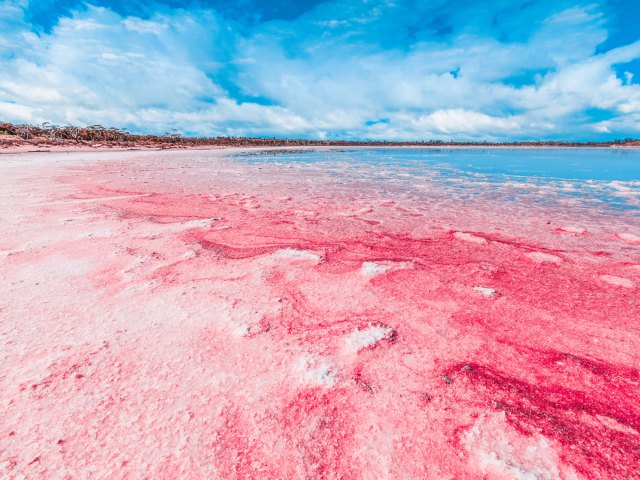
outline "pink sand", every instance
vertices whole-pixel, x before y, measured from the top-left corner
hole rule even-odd
[[[357,178],[344,183],[305,165],[258,167],[236,163],[215,151],[3,155],[0,159],[0,268],[3,280],[0,312],[0,478],[137,478],[550,479],[632,479],[640,476],[640,324],[640,247],[634,240],[640,226],[633,215],[598,216],[590,209],[532,207],[453,199],[433,185],[420,199],[359,186]],[[579,225],[588,235],[567,235],[567,226]]]

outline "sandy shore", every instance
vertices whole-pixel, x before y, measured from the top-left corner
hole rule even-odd
[[[179,150],[247,150],[304,150],[349,149],[376,149],[395,148],[418,149],[502,149],[529,149],[546,148],[551,149],[574,148],[601,148],[634,149],[640,148],[640,143],[625,145],[597,146],[559,146],[555,145],[541,146],[519,145],[450,145],[446,144],[438,145],[425,144],[421,145],[349,145],[283,146],[259,145],[243,147],[233,147],[221,145],[192,145],[148,142],[139,144],[125,144],[121,142],[85,142],[77,143],[65,142],[61,143],[51,142],[30,142],[18,141],[0,136],[0,155],[10,155],[20,153],[62,153],[108,151],[156,151]]]
[[[232,160],[225,151],[10,153],[0,161],[0,265],[3,280],[0,323],[0,478],[524,478],[557,479],[633,478],[638,473],[640,440],[640,326],[640,221],[632,215],[560,202],[552,207],[501,201],[510,191],[481,191],[473,202],[434,183],[419,185],[410,196],[400,182],[362,181],[359,173],[341,175],[304,164],[263,166]]]
[[[11,155],[29,153],[67,153],[90,152],[115,152],[138,151],[161,151],[178,149],[183,150],[215,150],[224,149],[224,147],[192,147],[168,148],[162,148],[157,145],[146,146],[142,145],[136,146],[123,146],[119,145],[107,146],[102,144],[90,145],[32,145],[28,144],[7,146],[0,143],[0,155]]]

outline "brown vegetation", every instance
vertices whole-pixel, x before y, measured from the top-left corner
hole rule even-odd
[[[174,130],[162,136],[132,134],[123,129],[104,127],[100,125],[93,125],[85,127],[67,126],[59,126],[46,123],[39,126],[23,124],[0,123],[0,147],[6,147],[32,145],[37,147],[56,146],[76,146],[118,148],[199,148],[212,147],[267,147],[290,146],[435,146],[504,146],[527,147],[575,147],[640,146],[640,140],[628,139],[605,142],[570,142],[550,141],[496,142],[449,142],[434,140],[414,142],[317,140],[270,138],[218,137],[206,138],[184,137]]]

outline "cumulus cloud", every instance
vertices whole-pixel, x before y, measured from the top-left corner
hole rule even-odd
[[[46,31],[38,30],[29,19],[23,2],[10,0],[0,4],[0,119],[8,121],[88,124],[99,123],[158,133],[174,128],[193,135],[269,135],[354,138],[495,140],[541,138],[603,138],[640,135],[640,87],[631,71],[616,68],[640,58],[640,40],[600,52],[612,27],[604,4],[532,0],[491,2],[491,8],[466,0],[455,2],[379,1],[357,2],[338,0],[314,4],[294,18],[243,23],[203,4],[176,10],[158,4],[143,15],[105,6],[77,6]]]

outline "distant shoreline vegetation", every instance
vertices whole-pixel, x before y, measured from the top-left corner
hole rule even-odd
[[[27,145],[45,146],[50,145],[72,145],[96,147],[100,146],[119,147],[135,147],[180,148],[213,146],[224,147],[267,147],[338,146],[343,147],[376,146],[397,147],[408,146],[415,147],[426,146],[495,147],[595,147],[640,146],[640,139],[627,138],[603,142],[528,141],[505,142],[428,140],[424,141],[368,141],[322,140],[270,138],[230,137],[184,137],[175,129],[163,135],[146,135],[134,134],[122,129],[104,127],[100,125],[92,125],[84,127],[70,126],[58,126],[47,123],[37,125],[0,123],[0,147]]]

